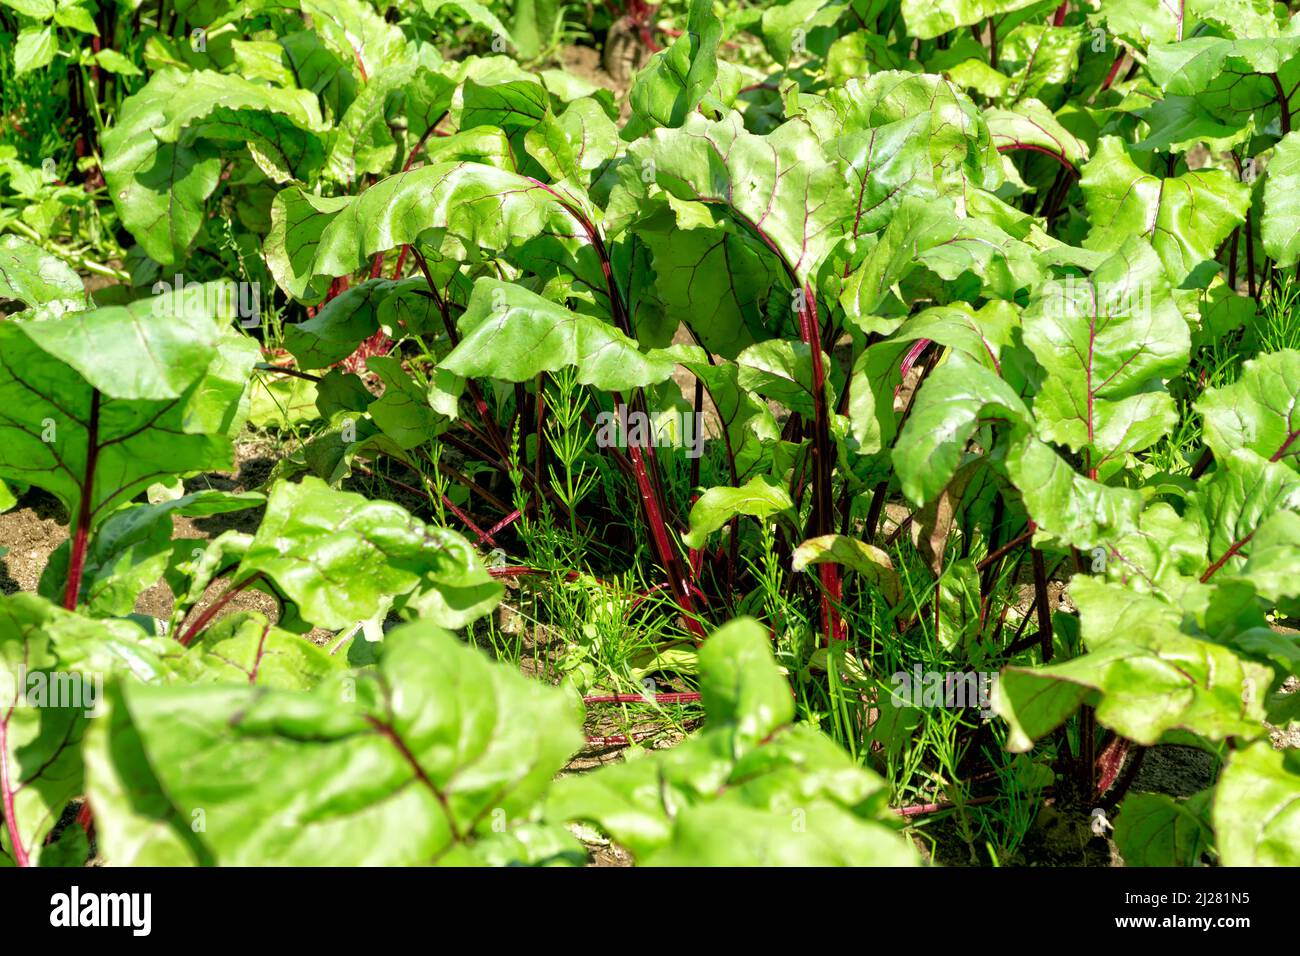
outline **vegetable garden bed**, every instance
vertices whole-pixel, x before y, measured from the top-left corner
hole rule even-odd
[[[881,0],[608,4],[339,0],[144,5],[97,0],[0,0],[0,677],[0,864],[79,865],[1298,865],[1300,857],[1300,165],[1300,19],[1287,4]]]

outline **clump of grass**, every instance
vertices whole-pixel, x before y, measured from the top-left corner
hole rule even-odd
[[[1254,352],[1269,353],[1289,349],[1300,349],[1300,282],[1292,273],[1284,273],[1280,282],[1268,283],[1262,300],[1259,319],[1253,328]]]

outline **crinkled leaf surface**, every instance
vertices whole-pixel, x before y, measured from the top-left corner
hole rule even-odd
[[[1255,591],[1265,598],[1275,601],[1300,598],[1300,512],[1283,510],[1272,513],[1262,520],[1250,540],[1247,558],[1238,573],[1249,581]]]
[[[581,99],[570,104],[558,117],[547,115],[525,134],[525,147],[555,181],[563,180],[585,185],[593,172],[614,156],[618,149],[618,129],[596,99]]]
[[[39,862],[45,837],[55,825],[69,800],[82,791],[83,770],[79,744],[94,712],[98,713],[105,681],[116,672],[141,680],[158,680],[167,672],[158,652],[167,642],[146,637],[134,624],[124,621],[93,621],[62,610],[34,595],[18,594],[0,598],[0,798],[0,817],[10,805],[14,810],[0,828],[0,854],[11,862],[20,856]]]
[[[544,233],[580,244],[585,236],[573,214],[566,210],[567,196],[540,181],[476,162],[440,162],[383,179],[357,197],[321,198],[294,186],[278,192],[272,210],[272,227],[265,245],[267,263],[279,285],[292,295],[312,302],[323,298],[333,277],[359,271],[377,254],[440,232],[460,242],[465,250],[502,251]]]
[[[698,335],[705,348],[726,358],[734,358],[742,349],[769,336],[766,310],[770,293],[779,280],[779,270],[757,241],[738,231],[739,227],[726,228],[708,227],[687,228],[672,214],[659,217],[650,217],[636,225],[636,235],[645,242],[651,253],[655,282],[653,290],[656,302],[673,328],[684,321]]]
[[[933,3],[922,0],[903,0],[902,13],[911,34],[923,39],[933,38],[958,27],[979,23],[995,15],[1005,14],[1031,5],[1032,0],[939,0]]]
[[[1154,83],[1168,94],[1196,96],[1217,116],[1229,120],[1255,109],[1265,113],[1276,110],[1275,89],[1267,77],[1284,69],[1300,50],[1300,39],[1291,20],[1284,36],[1273,30],[1273,35],[1238,39],[1227,36],[1190,36],[1178,42],[1153,43],[1147,52],[1147,68]],[[1225,20],[1234,25],[1242,23],[1239,11],[1232,11]]]
[[[1231,753],[1216,787],[1212,814],[1221,863],[1226,866],[1295,866],[1300,863],[1300,751],[1276,751],[1265,738]]]
[[[205,631],[186,652],[186,665],[194,675],[193,683],[244,683],[285,690],[310,690],[327,678],[347,668],[347,656],[342,652],[332,655],[303,636],[290,633],[274,626],[259,612],[241,612],[225,616]]]
[[[1245,362],[1237,382],[1205,391],[1194,406],[1203,417],[1205,440],[1218,461],[1227,461],[1235,450],[1244,448],[1300,471],[1300,351],[1290,349],[1260,355]]]
[[[673,361],[661,354],[641,352],[634,341],[608,322],[564,308],[519,285],[490,278],[479,279],[459,324],[463,337],[439,367],[465,378],[492,377],[511,382],[530,381],[543,371],[552,372],[568,366],[577,366],[577,381],[611,391],[622,391],[666,380],[673,371]]]
[[[443,580],[449,583],[445,624],[458,627],[494,606],[502,588],[490,580],[467,541],[451,530],[426,526],[398,505],[332,489],[320,479],[308,476],[299,485],[281,481],[270,490],[265,515],[232,580],[234,586],[262,574],[296,605],[299,616],[315,625],[337,629],[372,617],[387,600],[427,589],[436,591]]]
[[[922,266],[947,283],[967,282],[990,298],[1013,300],[1020,291],[1037,283],[1043,275],[1032,247],[990,221],[958,215],[951,201],[944,197],[927,201],[910,196],[902,202],[876,244],[865,251],[860,265],[852,264],[839,300],[857,326],[866,332],[888,333],[895,330],[902,322],[883,308],[894,298],[901,299],[900,284]]]
[[[1148,238],[1172,280],[1179,284],[1203,261],[1213,258],[1220,243],[1244,220],[1251,188],[1220,169],[1191,170],[1177,177],[1165,178],[1144,171],[1133,162],[1119,137],[1103,137],[1083,172],[1080,183],[1092,224],[1084,245],[1091,249],[1109,250],[1119,248],[1133,235]]]
[[[32,307],[62,300],[72,300],[83,306],[88,303],[82,281],[66,263],[27,240],[12,234],[0,236],[0,300],[14,299]]]
[[[1156,0],[1102,0],[1101,15],[1112,31],[1143,46],[1154,43],[1166,43],[1192,37],[1199,22],[1204,21],[1228,32],[1230,36],[1261,36],[1276,35],[1277,27],[1271,9],[1255,0],[1193,0],[1175,5]]]
[[[885,226],[898,206],[907,196],[926,196],[935,193],[929,138],[935,113],[927,111],[900,120],[849,132],[835,139],[830,146],[830,152],[839,163],[855,201],[850,234],[856,237],[874,232]]]
[[[923,138],[930,160],[930,172],[902,185],[904,191],[922,197],[938,193],[949,197],[960,216],[971,214],[975,190],[994,189],[1003,181],[1002,166],[988,127],[974,102],[947,78],[931,73],[915,73],[902,70],[878,72],[868,77],[851,79],[844,86],[827,91],[826,100],[834,122],[819,122],[814,112],[809,117],[828,140],[865,130],[879,130],[907,120],[929,116],[929,129],[916,131]]]
[[[88,785],[106,854],[111,858],[153,855],[139,837],[152,827],[174,833],[176,821],[188,821],[196,810],[204,810],[204,830],[186,834],[178,856],[226,865],[406,865],[434,863],[455,848],[492,833],[500,818],[511,823],[523,820],[554,775],[582,743],[578,718],[568,697],[496,663],[423,621],[394,630],[385,638],[378,667],[332,678],[310,693],[231,686],[173,687],[121,686],[111,718],[89,744],[90,766]],[[143,788],[134,772],[145,759],[154,771],[154,786]]]
[[[1007,453],[1006,466],[1013,483],[1020,490],[1027,510],[1037,526],[1036,540],[1051,539],[1082,549],[1090,549],[1130,530],[1136,525],[1142,506],[1142,494],[1135,489],[1107,486],[1079,474],[1063,458],[1047,445],[1029,435],[1012,444]]]
[[[1251,554],[1253,539],[1269,519],[1283,511],[1300,511],[1300,476],[1279,463],[1271,462],[1248,450],[1241,449],[1232,453],[1190,497],[1192,512],[1208,529],[1207,566],[1200,579],[1207,582],[1221,572],[1240,573]]]
[[[1187,730],[1217,741],[1233,735],[1250,738],[1261,733],[1263,713],[1260,703],[1244,691],[1247,685],[1267,686],[1268,670],[1237,656],[1225,646],[1181,632],[1176,623],[1153,617],[1131,619],[1121,631],[1095,626],[1089,608],[1109,601],[1118,587],[1076,577],[1071,591],[1082,612],[1083,634],[1089,652],[1069,661],[1032,669],[1015,667],[1005,669],[994,693],[994,709],[1009,721],[1012,731],[1008,747],[1016,752],[1030,749],[1033,740],[1058,726],[1077,706],[1095,692],[1097,722],[1145,746],[1156,743],[1165,732],[1176,729]]]
[[[760,236],[782,259],[800,283],[807,282],[841,236],[851,209],[848,195],[836,185],[836,170],[825,158],[813,130],[802,120],[790,121],[763,137],[745,131],[739,113],[732,113],[715,123],[693,113],[679,129],[659,129],[629,149],[634,162],[652,164],[657,184],[679,199],[723,205]]]
[[[1024,341],[1047,374],[1033,404],[1039,436],[1085,454],[1087,465],[1102,477],[1119,467],[1118,457],[1145,449],[1171,430],[1177,418],[1173,400],[1163,389],[1163,380],[1174,377],[1186,364],[1191,341],[1187,324],[1174,302],[1160,260],[1147,244],[1133,238],[1085,279],[1070,278],[1047,283],[1024,316]]]
[[[230,436],[242,425],[246,384],[258,350],[245,339],[225,334],[201,301],[210,286],[197,286],[178,297],[161,296],[124,307],[112,306],[38,322],[0,323],[0,474],[42,487],[59,497],[71,515],[76,515],[84,496],[93,523],[163,476],[231,466],[234,457]]]
[[[202,227],[206,201],[216,188],[225,158],[217,141],[244,143],[282,180],[305,177],[324,161],[324,149],[314,130],[321,122],[315,98],[300,91],[277,90],[248,81],[236,74],[165,69],[154,74],[147,85],[125,100],[115,124],[104,134],[104,176],[123,223],[152,258],[166,265],[180,262]]]
[[[1109,540],[1105,546],[1106,576],[1137,591],[1154,591],[1174,600],[1194,577],[1198,577],[1205,570],[1208,536],[1205,528],[1192,514],[1180,515],[1168,502],[1155,502],[1142,511],[1136,527]]]

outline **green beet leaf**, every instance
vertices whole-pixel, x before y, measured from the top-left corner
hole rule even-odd
[[[309,176],[324,160],[324,150],[314,130],[322,124],[316,99],[299,91],[276,90],[227,74],[164,70],[153,75],[147,85],[125,101],[115,124],[104,136],[104,176],[123,222],[152,258],[165,265],[180,263],[202,227],[206,201],[217,188],[223,161],[221,142],[245,144],[264,171],[280,181]]]
[[[577,381],[615,392],[664,381],[672,374],[673,362],[661,354],[640,352],[636,343],[615,327],[598,318],[571,311],[517,285],[486,277],[478,281],[459,325],[464,338],[441,363],[441,368],[464,378],[489,376],[511,382],[530,381],[542,372],[553,372],[568,366],[577,366]]]
[[[1300,860],[1300,760],[1298,751],[1277,751],[1264,739],[1231,753],[1215,791],[1212,815],[1221,861],[1225,866],[1295,866]]]
[[[1193,170],[1169,180],[1144,171],[1131,160],[1122,142],[1117,137],[1104,137],[1084,169],[1080,184],[1093,225],[1084,244],[1091,249],[1110,250],[1120,248],[1130,237],[1139,236],[1150,241],[1173,282],[1180,285],[1203,261],[1213,258],[1219,244],[1244,220],[1251,188],[1218,169]]]
[[[1168,730],[1186,730],[1217,741],[1233,735],[1251,738],[1263,732],[1261,703],[1246,691],[1247,686],[1268,686],[1269,670],[1236,655],[1223,645],[1180,631],[1178,623],[1152,616],[1130,619],[1122,629],[1103,628],[1104,610],[1095,623],[1089,609],[1110,602],[1117,586],[1076,579],[1071,591],[1082,612],[1083,636],[1089,652],[1070,661],[1036,668],[1008,667],[996,685],[993,708],[1011,724],[1010,750],[1029,750],[1033,740],[1051,731],[1088,698],[1095,700],[1097,722],[1136,742],[1154,745]]]
[[[267,262],[276,281],[290,294],[314,302],[324,297],[332,277],[350,274],[368,265],[372,256],[441,233],[467,250],[502,251],[545,233],[568,237],[582,231],[572,211],[577,199],[517,173],[471,162],[442,162],[392,176],[367,189],[360,197],[321,198],[294,186],[277,193],[272,210],[272,227],[265,245]]]
[[[395,503],[369,500],[358,494],[332,490],[320,479],[308,476],[299,485],[280,481],[270,491],[265,515],[230,581],[233,588],[264,578],[293,603],[300,618],[317,626],[338,629],[371,617],[390,600],[409,597],[424,602],[441,612],[437,622],[456,628],[492,609],[503,590],[486,574],[469,544],[452,530],[426,526]]]
[[[1038,436],[1084,454],[1087,471],[1103,479],[1122,464],[1123,456],[1147,448],[1172,429],[1176,416],[1173,400],[1160,385],[1178,373],[1187,362],[1191,339],[1187,325],[1174,302],[1158,256],[1144,242],[1131,240],[1085,279],[1070,278],[1046,283],[1024,316],[1024,341],[1047,374],[1033,404]]]
[[[825,159],[812,129],[802,120],[790,121],[764,137],[746,132],[738,114],[732,113],[722,120],[712,123],[699,114],[691,114],[679,129],[659,129],[629,148],[634,162],[653,171],[657,185],[679,199],[721,205],[768,244],[799,283],[807,283],[843,233],[851,208],[848,195],[835,186],[836,171]]]
[[[436,627],[422,621],[391,632],[385,640],[377,668],[332,677],[309,693],[225,685],[178,687],[119,686],[111,714],[88,743],[88,787],[106,855],[118,861],[153,862],[166,853],[176,862],[252,865],[412,865],[454,861],[456,848],[526,821],[553,776],[582,743],[579,722],[569,698],[490,660]],[[167,835],[157,848],[146,838],[153,832]]]
[[[238,431],[246,411],[243,401],[256,350],[248,341],[223,330],[204,301],[215,287],[203,285],[124,306],[112,306],[38,322],[0,324],[0,475],[38,485],[60,498],[78,527],[90,528],[106,519],[116,507],[165,476],[229,467],[234,459],[230,436]]]
[[[100,617],[119,617],[131,614],[140,595],[162,577],[168,565],[173,546],[173,516],[200,518],[258,507],[266,500],[258,493],[234,494],[212,490],[198,492],[167,501],[136,505],[115,512],[100,526],[87,551],[78,603],[86,613]],[[62,600],[71,542],[65,542],[51,556],[40,580],[39,593],[53,601]]]
[[[47,850],[43,841],[58,821],[65,805],[81,791],[83,771],[80,743],[92,719],[102,708],[105,683],[116,673],[138,680],[161,680],[169,672],[160,655],[167,642],[145,637],[137,626],[127,621],[94,621],[62,610],[33,595],[19,594],[0,598],[0,791],[3,825],[0,831],[0,861],[22,865],[38,862]]]
[[[791,725],[795,703],[774,659],[767,630],[751,618],[733,620],[707,639],[699,655],[701,690],[708,719],[704,731],[674,748],[556,782],[548,798],[544,816],[553,821],[577,820],[595,823],[645,865],[915,865],[916,854],[894,829],[886,803],[887,789],[875,774],[858,766],[842,749],[808,725]]]
[[[1186,800],[1178,800],[1165,794],[1151,793],[1133,793],[1123,801],[1120,814],[1115,822],[1115,841],[1127,866],[1196,866],[1213,842],[1208,818],[1210,791],[1203,791]]]
[[[88,304],[82,281],[72,269],[60,259],[46,252],[35,244],[11,233],[0,238],[0,300],[10,299],[19,301],[30,307],[40,306],[55,302],[66,301],[75,308],[83,308]]]
[[[745,515],[762,520],[775,515],[793,514],[793,503],[787,490],[769,476],[757,475],[741,487],[716,487],[706,490],[692,506],[690,514],[690,530],[682,539],[691,548],[702,548],[710,535],[738,515]]]
[[[293,634],[276,627],[258,612],[239,612],[222,618],[199,637],[186,653],[187,660],[180,665],[194,673],[192,683],[243,683],[284,690],[309,690],[348,667],[345,650],[327,651],[300,635]]]
[[[812,566],[827,563],[835,563],[862,575],[880,589],[892,607],[901,599],[902,587],[889,554],[876,546],[842,535],[828,535],[805,541],[796,548],[792,556],[792,566],[795,571],[802,571]]]
[[[1202,394],[1195,407],[1204,419],[1205,440],[1219,462],[1227,461],[1233,452],[1242,448],[1300,471],[1300,351],[1290,349],[1261,355],[1244,363],[1240,378],[1232,384],[1209,390]]]

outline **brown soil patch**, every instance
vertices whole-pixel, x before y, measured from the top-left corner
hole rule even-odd
[[[16,508],[0,516],[0,545],[10,549],[0,560],[0,593],[35,592],[49,557],[68,538],[68,517],[59,501],[38,489],[30,489]],[[269,448],[255,440],[238,445],[234,471],[209,473],[185,480],[186,493],[210,489],[237,492],[261,489],[276,461]],[[173,519],[175,540],[194,540],[197,547],[227,530],[255,533],[264,509],[255,509],[197,519],[180,516]],[[176,601],[167,584],[161,580],[142,593],[133,609],[136,613],[167,621]],[[226,606],[226,612],[258,611],[275,621],[279,612],[275,597],[252,588],[237,595]],[[228,581],[220,579],[212,584],[188,617],[192,620],[224,592]],[[328,630],[316,629],[306,636],[317,643],[326,643],[333,636]]]
[[[630,87],[630,78],[617,79],[605,70],[600,51],[587,46],[571,45],[563,48],[560,52],[560,58],[563,69],[574,76],[611,91],[619,101],[626,95]]]
[[[67,518],[63,508],[56,499],[38,492],[29,492],[22,500],[30,505],[0,515],[0,545],[10,549],[0,561],[0,593],[36,592],[40,577],[50,555],[67,537],[66,523]]]

